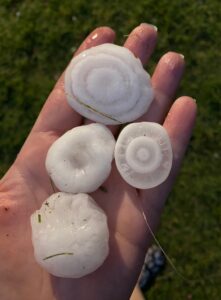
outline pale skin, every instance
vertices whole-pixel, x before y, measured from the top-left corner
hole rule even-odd
[[[162,56],[152,76],[152,82],[156,96],[149,111],[143,116],[142,120],[158,122],[164,125],[171,139],[174,156],[172,171],[167,180],[158,187],[148,190],[138,191],[124,182],[119,175],[114,165],[111,175],[104,184],[107,192],[99,190],[91,194],[97,202],[105,211],[108,217],[110,232],[110,254],[102,267],[92,274],[80,279],[67,279],[52,277],[35,262],[31,240],[30,216],[53,191],[50,181],[44,166],[46,154],[49,147],[58,137],[71,128],[90,122],[84,119],[69,107],[66,101],[64,91],[64,75],[61,76],[45,103],[34,126],[14,163],[0,182],[0,299],[9,300],[50,300],[54,299],[61,300],[77,299],[104,300],[114,299],[118,300],[129,299],[139,275],[147,248],[151,243],[152,237],[147,228],[141,213],[141,203],[152,230],[156,230],[164,204],[173,185],[180,168],[187,145],[193,129],[196,115],[196,103],[192,98],[185,96],[173,101],[174,96],[182,76],[184,68],[184,58],[179,54],[171,51]],[[157,32],[152,25],[142,24],[133,30],[123,45],[128,48],[146,64],[154,49],[157,38]],[[107,42],[112,43],[116,34],[108,27],[102,27],[94,30],[83,42],[75,55],[84,49]],[[116,125],[111,127],[116,136],[119,129]]]

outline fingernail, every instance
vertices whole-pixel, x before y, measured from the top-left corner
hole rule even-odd
[[[180,57],[184,60],[185,58],[183,54],[179,53]]]
[[[198,101],[194,98],[191,99],[196,103]]]
[[[146,26],[152,26],[157,33],[158,29],[157,26],[156,26],[152,24],[146,23],[142,23],[139,25]]]

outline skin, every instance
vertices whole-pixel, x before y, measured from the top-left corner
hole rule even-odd
[[[142,208],[145,213],[149,224],[154,231],[156,230],[164,204],[177,176],[194,125],[196,114],[196,104],[192,98],[185,96],[178,99],[174,102],[173,98],[182,76],[184,68],[184,60],[178,53],[170,52],[162,56],[153,74],[152,83],[156,93],[156,97],[149,111],[140,120],[159,122],[166,128],[171,139],[174,156],[173,166],[169,177],[164,183],[153,189],[139,191],[126,184],[119,175],[114,165],[111,175],[104,184],[107,192],[99,190],[91,194],[99,205],[104,209],[108,216],[110,232],[110,254],[104,264],[96,272],[80,279],[64,279],[51,276],[36,264],[34,259],[31,241],[30,216],[52,192],[52,187],[44,165],[47,150],[54,141],[66,131],[75,126],[91,122],[84,119],[71,109],[66,102],[64,92],[64,73],[60,78],[45,103],[34,126],[14,163],[0,182],[0,259],[1,263],[0,272],[0,299],[9,300],[16,300],[37,299],[46,300],[57,299],[61,300],[78,299],[110,299],[121,300],[129,298],[139,275],[147,248],[151,244],[152,237],[142,216]],[[150,57],[156,44],[157,32],[152,25],[142,24],[133,30],[127,39],[124,46],[129,48],[145,64]],[[114,42],[115,33],[109,28],[103,27],[94,30],[81,45],[75,55],[86,48],[107,42]],[[111,129],[116,136],[119,128],[111,126]]]

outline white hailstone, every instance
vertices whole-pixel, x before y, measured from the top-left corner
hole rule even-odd
[[[88,194],[77,194],[75,195],[61,192],[51,195],[42,205],[42,207],[31,215],[32,239],[36,261],[45,269],[54,276],[70,278],[79,278],[88,274],[94,271],[102,265],[109,252],[109,233],[107,223],[107,218],[104,212]]]
[[[122,130],[117,140],[115,150],[115,157],[116,165],[121,175],[127,183],[137,188],[143,189],[152,188],[162,183],[168,177],[172,164],[172,149],[169,137],[164,127],[156,123],[148,122],[141,122],[139,123],[134,123],[127,126]]]
[[[94,123],[93,124],[76,127],[66,133],[55,141],[50,148],[47,154],[46,161],[46,168],[49,175],[58,189],[65,192],[74,193],[87,193],[95,191],[107,178],[111,171],[111,165],[114,154],[115,140],[110,130],[102,124]]]
[[[66,71],[65,76],[65,90],[68,102],[78,113],[89,119],[105,124],[116,124],[130,122],[136,119],[145,113],[153,100],[153,90],[151,86],[150,77],[148,73],[144,70],[141,62],[129,49],[112,44],[103,44],[84,51],[77,56],[73,58]]]

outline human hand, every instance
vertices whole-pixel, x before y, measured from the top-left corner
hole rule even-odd
[[[120,176],[114,165],[110,176],[104,184],[107,191],[98,190],[91,195],[107,214],[110,233],[110,254],[102,266],[95,272],[85,277],[78,279],[68,279],[53,277],[45,271],[35,262],[31,240],[30,216],[53,191],[50,180],[45,169],[45,158],[49,147],[58,137],[71,128],[91,122],[78,115],[66,102],[64,91],[64,73],[60,78],[48,98],[30,134],[12,166],[0,182],[0,258],[1,262],[0,273],[0,299],[8,300],[33,299],[49,300],[56,299],[62,300],[77,299],[106,299],[128,299],[133,289],[140,271],[147,248],[153,238],[148,230],[141,211],[141,203],[152,230],[156,229],[164,203],[173,185],[184,155],[194,124],[196,113],[196,105],[192,98],[186,97],[181,97],[172,104],[172,100],[181,79],[184,68],[184,61],[180,54],[169,52],[160,59],[152,77],[152,83],[156,96],[148,112],[141,119],[160,123],[166,128],[171,140],[173,152],[173,165],[170,175],[164,183],[155,188],[139,191],[128,185]],[[157,33],[152,25],[142,24],[133,30],[124,44],[145,64],[153,51],[157,38]],[[95,29],[86,39],[76,53],[96,45],[114,41],[114,32],[106,27]],[[117,135],[119,128],[111,125],[112,132]]]

